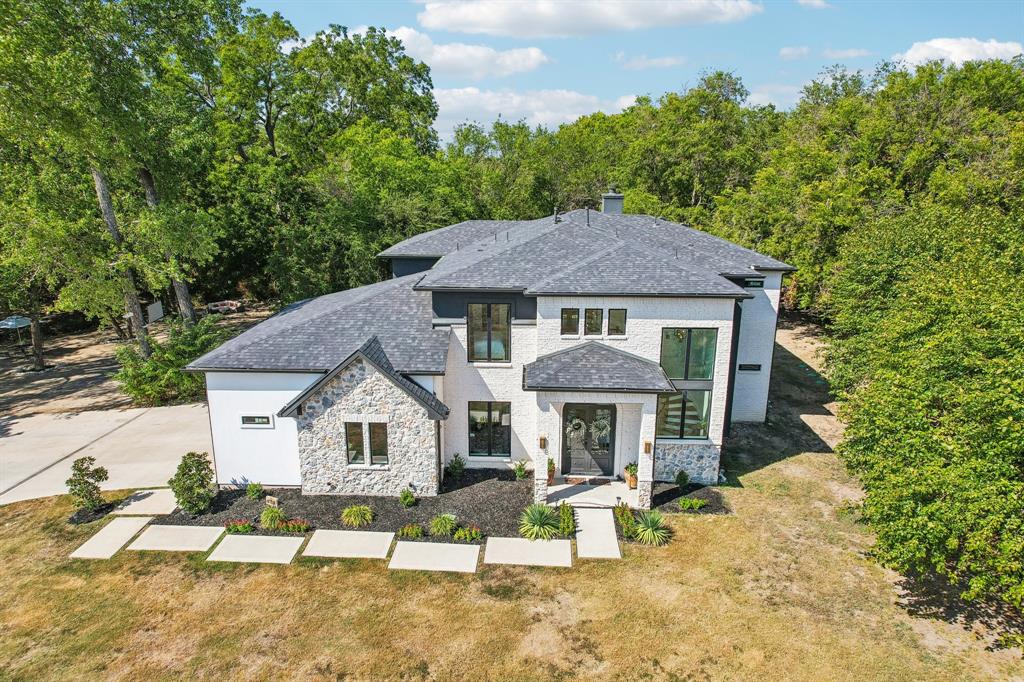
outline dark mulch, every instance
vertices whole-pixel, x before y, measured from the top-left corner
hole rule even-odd
[[[444,513],[454,514],[460,525],[478,525],[486,536],[517,536],[519,519],[523,509],[533,501],[531,480],[516,481],[511,471],[483,469],[467,469],[459,481],[446,480],[440,496],[419,498],[412,508],[403,508],[397,497],[385,497],[346,495],[305,495],[294,489],[269,489],[265,492],[276,497],[288,518],[301,518],[310,522],[313,529],[347,529],[340,521],[341,510],[351,505],[368,505],[374,512],[374,521],[360,530],[393,532],[408,524],[420,524],[427,532],[431,518]],[[171,514],[155,518],[152,524],[189,525],[222,525],[229,520],[245,518],[257,521],[264,502],[247,499],[244,490],[222,490],[217,494],[208,512],[194,516],[179,510]],[[426,535],[421,541],[451,542],[450,538],[432,538]],[[281,534],[257,529],[256,534]]]
[[[720,515],[732,513],[718,489],[691,483],[681,489],[673,483],[656,483],[653,491],[652,508],[666,514],[701,514]],[[693,510],[681,511],[678,506],[678,500],[683,497],[698,498],[707,500],[707,505],[699,510]],[[621,542],[634,543],[633,539],[624,536],[617,518],[615,524],[617,536]]]
[[[68,519],[68,523],[76,525],[88,524],[98,520],[104,517],[113,510],[122,500],[116,500],[104,504],[93,510],[80,509],[74,512]]]

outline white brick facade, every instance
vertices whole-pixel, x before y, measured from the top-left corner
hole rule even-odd
[[[751,288],[745,290],[755,298],[742,301],[742,311],[732,412],[732,420],[738,422],[763,422],[765,419],[779,305],[782,274],[778,272],[767,272],[763,289]],[[756,364],[761,366],[759,371],[739,370],[739,364]]]

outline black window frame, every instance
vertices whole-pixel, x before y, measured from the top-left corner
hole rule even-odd
[[[344,424],[345,448],[346,454],[346,463],[351,466],[366,466],[367,462],[367,455],[366,451],[364,422],[360,421],[346,421]],[[353,461],[353,454],[351,446],[351,439],[349,431],[350,427],[357,427],[359,430],[359,437],[357,442],[359,443],[359,454],[362,461]]]
[[[569,308],[562,308],[560,314],[560,334],[563,336],[580,336],[580,331],[581,317],[579,308],[567,307]],[[576,318],[575,325],[575,330],[567,332],[565,326],[565,321],[566,313],[571,313],[569,312],[575,313]]]
[[[715,327],[663,327],[659,352],[659,362],[676,389],[675,393],[659,395],[657,415],[661,413],[662,401],[673,395],[681,396],[683,401],[683,411],[680,416],[679,432],[670,435],[663,435],[658,427],[657,420],[655,437],[664,439],[702,441],[710,439],[710,423],[714,394],[714,372],[718,359],[718,347],[719,329]],[[695,379],[690,377],[690,354],[692,346],[692,334],[694,330],[703,331],[714,331],[715,335],[713,360],[709,379],[699,378]],[[687,424],[685,409],[686,392],[707,392],[707,433],[699,436],[685,436]],[[686,330],[686,343],[682,361],[683,377],[672,377],[664,366],[665,330]]]
[[[583,336],[602,336],[604,333],[604,308],[585,308],[583,318]],[[588,327],[587,314],[595,311],[600,313],[600,324],[597,332],[592,332],[588,331]]]
[[[658,427],[656,418],[656,438],[680,440],[710,440],[710,424],[713,395],[713,387],[695,387],[685,388],[671,394],[659,394],[656,415],[660,415],[662,402],[670,396],[681,396],[683,402],[680,415],[679,432],[667,435],[663,434]],[[707,394],[707,421],[706,432],[702,435],[685,435],[687,428],[687,421],[685,408],[687,393],[700,392]]]
[[[625,336],[627,333],[627,326],[628,316],[627,309],[623,308],[608,308],[607,336]],[[612,317],[613,313],[620,312],[620,310],[623,316],[622,325],[622,332],[612,332]]]
[[[386,422],[368,422],[366,425],[366,437],[369,443],[368,458],[368,464],[371,466],[389,466],[388,430]],[[384,430],[383,448],[383,461],[376,461],[379,457],[379,453],[374,452],[374,433],[375,428]]]
[[[510,364],[512,360],[511,346],[512,334],[512,303],[508,301],[468,301],[466,311],[466,332],[467,360],[474,363],[481,362],[488,362]],[[473,305],[483,305],[487,307],[487,329],[486,358],[475,357],[475,348],[472,342],[470,314]],[[492,307],[496,305],[503,305],[507,307],[507,322],[506,327],[508,331],[507,341],[505,345],[507,358],[503,359],[492,359],[492,346],[493,324],[494,316]]]
[[[743,280],[742,288],[764,288],[765,280],[760,278],[749,278]]]
[[[662,327],[659,352],[659,363],[670,379],[674,382],[678,381],[695,382],[703,382],[712,383],[714,375],[714,366],[717,362],[718,340],[718,328],[714,327]],[[694,379],[689,376],[690,370],[690,353],[692,345],[692,332],[696,330],[709,330],[715,332],[715,347],[714,360],[712,364],[712,368],[711,377],[707,379],[701,378]],[[665,338],[664,334],[665,330],[686,330],[687,334],[685,350],[683,360],[683,366],[684,376],[680,377],[676,377],[669,375],[663,363],[664,356]]]
[[[467,456],[472,457],[478,457],[510,459],[512,446],[511,425],[512,405],[511,401],[467,401]],[[487,454],[473,453],[469,443],[469,437],[472,432],[472,404],[487,404]],[[495,439],[493,415],[495,405],[506,405],[509,418],[508,452],[495,453],[494,443]]]

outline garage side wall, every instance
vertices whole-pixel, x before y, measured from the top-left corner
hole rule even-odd
[[[361,358],[356,360],[303,403],[302,415],[298,417],[298,445],[303,493],[396,496],[407,487],[419,496],[432,496],[438,494],[439,480],[435,423],[420,404]],[[349,464],[346,449],[345,422],[363,423],[363,434],[368,433],[368,423],[387,423],[387,465]]]

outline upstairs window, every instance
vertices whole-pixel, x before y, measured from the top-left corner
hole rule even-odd
[[[626,325],[627,313],[626,309],[609,309],[608,314],[608,335],[626,335]]]
[[[586,308],[585,312],[584,335],[601,335],[603,332],[603,309]]]
[[[670,379],[677,380],[712,380],[715,361],[717,329],[662,328],[661,365]]]
[[[561,335],[579,336],[579,309],[575,308],[563,308],[561,311]]]
[[[660,395],[658,399],[656,425],[656,435],[660,438],[687,439],[708,439],[717,339],[717,329],[662,328],[661,365],[677,389],[677,393]]]
[[[468,337],[468,359],[473,362],[510,362],[510,303],[471,303],[468,307],[467,323]]]

